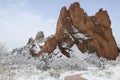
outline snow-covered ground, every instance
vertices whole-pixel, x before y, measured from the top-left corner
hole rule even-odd
[[[6,49],[3,50],[0,56],[0,80],[64,80],[65,76],[77,74],[81,74],[81,76],[88,80],[120,80],[120,75],[119,77],[120,71],[120,56],[118,56],[116,60],[107,60],[103,58],[100,58],[100,59],[94,54],[85,53],[81,53],[78,49],[76,45],[74,45],[71,49],[73,50],[69,53],[71,53],[71,58],[68,58],[66,57],[62,54],[61,53],[58,48],[48,57],[47,53],[43,55],[43,56],[39,58],[35,58],[30,55],[29,50],[30,45],[27,45],[21,48],[17,48],[10,53],[6,51],[6,53],[2,54]]]

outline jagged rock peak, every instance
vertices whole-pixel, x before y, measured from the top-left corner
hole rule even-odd
[[[78,2],[74,2],[76,3],[71,4],[69,8],[69,14],[72,20],[73,25],[75,26],[79,26],[79,24],[81,21],[85,22],[85,18],[86,14],[82,8],[81,8],[79,3]]]
[[[39,31],[36,35],[35,39],[31,38],[33,37],[29,38],[29,39],[27,43],[27,45],[33,45],[35,43],[33,42],[43,43],[44,41],[44,35],[43,31]]]
[[[43,31],[39,31],[36,35],[35,40],[38,41],[42,39],[44,39],[44,35]]]
[[[64,18],[62,17],[67,16],[67,8],[65,6],[61,9],[60,14],[60,16],[58,17]]]
[[[33,45],[35,41],[32,37],[30,38],[29,39],[27,43],[27,45]]]
[[[106,27],[110,27],[111,26],[111,22],[108,14],[106,10],[100,9],[95,15],[96,21],[100,24]]]

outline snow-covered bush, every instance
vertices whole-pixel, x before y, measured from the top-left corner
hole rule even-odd
[[[4,45],[1,41],[0,44],[0,54],[6,54],[7,53],[7,49],[5,45],[5,43]]]
[[[87,69],[88,66],[86,62],[80,60],[80,59],[74,57],[72,58],[60,58],[59,60],[59,58],[51,62],[49,65],[50,68],[58,69],[69,70],[82,70]]]
[[[7,52],[8,54],[7,49],[5,45],[6,44],[4,44],[0,42],[0,78],[1,80],[5,80],[6,79],[1,79],[1,75],[2,76],[1,74],[3,74],[7,75],[5,74],[6,72],[5,71],[5,67],[4,63],[5,61],[5,57],[8,55]]]
[[[9,55],[7,54],[8,52],[6,47],[5,44],[4,44],[0,42],[0,63],[3,63],[5,56]]]
[[[48,70],[48,71],[50,75],[51,76],[57,78],[59,78],[62,72],[61,71],[61,70],[51,68],[51,69]]]

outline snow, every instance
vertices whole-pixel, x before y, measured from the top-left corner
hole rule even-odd
[[[71,58],[68,58],[62,54],[58,48],[58,47],[55,49],[53,53],[48,56],[48,53],[44,53],[44,55],[38,58],[32,57],[29,52],[29,49],[30,45],[26,45],[21,48],[17,48],[9,54],[8,53],[6,50],[7,49],[0,49],[2,51],[0,54],[0,80],[64,80],[65,77],[69,75],[80,74],[82,75],[80,76],[88,80],[120,80],[120,75],[119,77],[120,69],[120,55],[118,56],[116,60],[108,60],[104,58],[98,58],[94,52],[94,54],[84,53],[80,52],[76,45],[74,45],[71,49],[72,51],[70,52],[71,56]],[[35,49],[39,48],[38,44],[36,42],[36,45]],[[2,46],[1,48],[3,48]],[[3,53],[4,51],[4,55]]]
[[[74,34],[71,35],[78,39],[80,40],[78,41],[82,43],[83,40],[87,40],[91,38],[89,37],[85,34],[79,32],[78,29],[76,29],[73,25],[72,27]]]
[[[62,43],[62,47],[64,48],[68,47],[68,44],[66,43]]]
[[[81,38],[85,40],[89,39],[89,37],[86,37],[84,34],[80,33],[76,33],[78,34],[74,34],[72,35],[76,38]]]
[[[102,69],[97,69],[89,70],[82,75],[84,77],[89,80],[120,80],[120,75],[119,77],[120,69],[120,64],[115,66],[110,66],[106,68]]]
[[[79,29],[76,29],[72,24],[72,30],[76,33],[80,32],[77,30]]]
[[[34,44],[35,46],[33,48],[34,52],[37,53],[40,51],[39,44],[35,43]],[[42,45],[41,43],[40,45]]]

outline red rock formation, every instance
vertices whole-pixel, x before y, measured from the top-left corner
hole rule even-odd
[[[41,53],[49,53],[49,54],[53,52],[56,48],[57,44],[57,40],[56,40],[55,36],[52,36],[48,37],[48,38],[45,42],[44,46],[42,48],[38,53],[34,53],[33,49],[34,45],[33,44],[31,48],[30,49],[30,53],[33,55],[31,56],[36,56],[37,57],[41,55],[43,54]]]
[[[95,15],[96,16],[87,16],[87,15],[81,7],[80,9],[80,6],[78,2],[76,2],[72,4],[71,5],[67,11],[65,7],[64,6],[61,10],[60,15],[58,20],[56,34],[58,41],[60,40],[60,41],[62,40],[58,38],[62,38],[63,39],[61,35],[62,35],[63,32],[61,31],[63,30],[67,31],[69,34],[70,35],[72,36],[75,41],[75,43],[82,52],[87,52],[85,51],[93,52],[97,52],[99,56],[106,57],[104,58],[111,59],[115,59],[118,55],[118,51],[116,43],[114,37],[113,38],[111,27],[110,28],[111,22],[108,15],[107,11],[103,11],[101,8]],[[75,32],[72,28],[72,27],[77,29],[79,31],[75,34],[77,35],[78,34],[84,34],[85,37],[89,37],[86,39],[83,39],[85,38],[79,36],[79,38],[74,36]],[[81,39],[81,43],[80,41]]]
[[[120,53],[120,49],[118,47],[118,53]]]
[[[107,11],[105,11],[101,9],[93,16],[88,16],[80,6],[78,2],[74,2],[76,3],[71,4],[68,10],[64,7],[61,9],[59,17],[57,24],[56,32],[54,37],[51,37],[47,39],[44,46],[40,52],[39,53],[40,56],[43,52],[46,53],[51,53],[56,48],[57,44],[61,52],[68,57],[70,57],[70,56],[69,52],[68,52],[73,45],[76,44],[80,51],[85,52],[90,51],[88,52],[92,53],[96,52],[98,56],[103,57],[109,59],[116,59],[116,58],[118,55],[118,49],[114,38],[112,34],[112,30],[110,26],[111,26],[111,22],[109,17]]]
[[[82,45],[79,44],[81,43],[77,43],[79,49],[82,51],[89,50],[91,52],[97,52],[99,56],[106,57],[104,58],[111,59],[115,59],[118,55],[117,47],[114,37],[113,38],[111,27],[110,29],[111,22],[108,15],[107,11],[103,11],[101,8],[96,14],[97,15],[90,17],[92,16],[87,16],[83,10],[82,7],[81,9],[78,3],[75,3],[71,5],[69,9],[70,18],[72,19],[73,26],[79,30],[79,32],[85,34],[90,37],[90,39],[85,41],[84,43],[84,39]],[[86,47],[83,47],[84,46]],[[82,50],[81,49],[82,47]]]
[[[71,20],[70,22],[69,17],[66,16],[68,16],[68,12],[66,8],[67,7],[63,7],[60,12],[60,15],[58,20],[56,32],[55,36],[56,36],[58,42],[58,46],[60,50],[65,56],[70,57],[69,52],[66,51],[68,50],[69,51],[72,46],[74,45],[74,41],[70,34],[67,32],[65,28],[70,28],[71,25],[72,27]],[[71,30],[73,29],[68,29]]]

